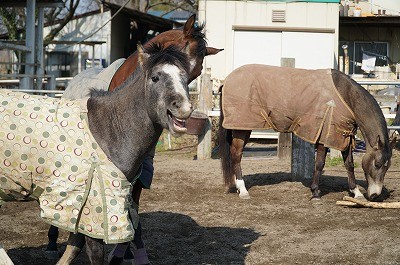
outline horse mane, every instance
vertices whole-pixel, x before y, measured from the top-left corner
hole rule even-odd
[[[352,110],[357,119],[356,122],[371,147],[376,146],[376,142],[378,135],[383,145],[383,161],[386,161],[391,155],[391,150],[386,122],[379,105],[375,99],[368,91],[355,81],[338,70],[332,70],[332,74],[336,87],[344,100]],[[377,132],[377,135],[370,135],[366,133],[369,131]],[[372,124],[367,124],[367,122],[371,122],[371,117],[377,117]],[[345,78],[338,78],[343,77]]]
[[[201,56],[205,56],[206,54],[207,41],[206,41],[204,29],[205,27],[205,23],[203,23],[200,25],[195,27],[193,33],[192,32],[192,37],[198,41],[198,47],[197,45],[196,55]]]
[[[151,56],[147,60],[144,66],[146,69],[150,69],[154,67],[159,64],[172,64],[181,66],[188,74],[190,71],[190,63],[187,54],[183,53],[176,45],[171,45],[165,48],[162,44],[158,43],[151,43],[150,47],[145,48],[145,51]]]
[[[104,96],[110,94],[110,91],[106,90],[98,89],[93,87],[89,89],[89,96],[92,97],[99,97]]]

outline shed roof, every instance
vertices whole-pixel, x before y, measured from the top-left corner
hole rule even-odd
[[[339,22],[340,26],[356,26],[354,25],[367,27],[378,26],[385,26],[396,27],[400,27],[400,16],[374,16],[360,17],[346,16],[343,16],[339,17]]]
[[[36,7],[60,7],[64,6],[64,2],[60,0],[37,0],[36,3]],[[26,7],[27,1],[28,0],[1,0],[0,3],[0,7]]]

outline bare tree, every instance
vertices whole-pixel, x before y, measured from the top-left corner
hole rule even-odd
[[[77,14],[79,8],[81,12],[85,12],[89,9],[93,9],[93,5],[99,6],[101,2],[89,0],[63,0],[65,6],[54,8],[44,8],[45,23],[52,23],[55,25],[50,31],[44,38],[44,42],[49,42],[53,40],[70,20]],[[6,28],[8,32],[8,38],[11,40],[17,40],[24,39],[25,33],[25,8],[10,8],[2,7],[0,10],[0,21]]]
[[[52,8],[48,10],[46,10],[45,15],[46,21],[55,21],[59,19],[61,17],[56,26],[50,30],[50,32],[45,36],[44,41],[45,43],[48,42],[52,41],[56,36],[73,17],[80,3],[80,0],[69,0],[65,1],[65,7],[63,8]]]
[[[24,27],[25,15],[24,10],[21,8],[0,8],[0,16],[2,20],[3,24],[6,28],[8,32],[8,35],[9,39],[14,40],[18,40],[22,38],[22,37],[19,33],[18,35],[18,30],[23,27]]]

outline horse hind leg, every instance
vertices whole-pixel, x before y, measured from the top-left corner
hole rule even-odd
[[[349,148],[344,151],[342,151],[342,155],[345,167],[347,172],[348,178],[349,191],[354,194],[354,198],[366,200],[364,196],[357,185],[356,186],[356,181],[354,171],[354,162],[353,158],[352,149],[349,144]]]
[[[249,199],[250,197],[249,193],[246,188],[243,178],[241,166],[241,162],[244,148],[250,137],[251,131],[233,131],[232,133],[233,137],[232,142],[230,153],[231,154],[232,166],[235,179],[235,183],[237,191],[241,199]]]
[[[48,244],[46,248],[45,252],[47,259],[54,260],[60,259],[59,258],[59,254],[57,246],[57,240],[59,235],[59,231],[58,228],[52,225],[51,225],[48,231]]]
[[[314,172],[311,185],[312,197],[311,201],[312,200],[320,200],[321,196],[320,195],[319,184],[319,180],[322,174],[323,169],[325,165],[325,161],[327,153],[327,149],[324,145],[320,144],[317,144],[317,152],[315,161],[315,165]]]
[[[67,244],[67,247],[64,253],[60,259],[56,264],[57,265],[66,265],[71,264],[71,263],[77,256],[81,251],[85,243],[85,236],[82,234],[78,233],[76,234],[70,233]]]
[[[86,252],[89,258],[90,262],[91,265],[102,265],[104,261],[104,245],[102,239],[98,239],[92,238],[88,236],[85,236],[86,242]]]

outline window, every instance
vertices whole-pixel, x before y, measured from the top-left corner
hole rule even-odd
[[[350,61],[350,65],[349,74],[361,74],[366,73],[361,69],[363,57],[363,53],[365,55],[376,57],[375,66],[385,66],[389,64],[389,42],[348,42],[340,41],[339,44],[339,56],[344,56],[344,52],[342,46],[344,45],[348,45],[348,53]]]

